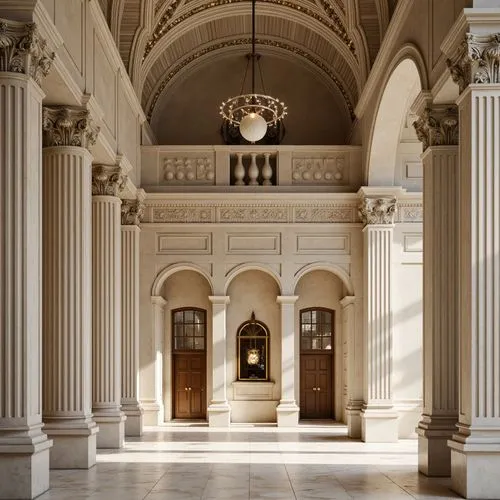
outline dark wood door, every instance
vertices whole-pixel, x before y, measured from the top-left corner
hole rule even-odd
[[[204,351],[203,353],[180,353],[174,354],[173,372],[174,384],[174,418],[187,419],[198,419],[206,417],[206,359]]]
[[[313,419],[328,418],[332,418],[332,356],[329,354],[301,354],[300,388],[301,396],[300,402],[301,414],[301,418]]]

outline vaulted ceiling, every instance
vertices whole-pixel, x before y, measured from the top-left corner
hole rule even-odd
[[[152,118],[159,101],[168,93],[170,88],[192,75],[196,68],[213,62],[228,54],[248,52],[251,38],[251,2],[247,0],[100,0],[124,62],[148,117]],[[343,99],[347,113],[351,116],[376,55],[398,0],[258,0],[256,10],[257,50],[261,53],[296,61],[300,65],[305,66]]]

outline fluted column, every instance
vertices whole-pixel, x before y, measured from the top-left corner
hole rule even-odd
[[[96,459],[96,434],[98,429],[92,417],[91,320],[91,165],[92,157],[86,148],[95,143],[98,129],[92,126],[86,110],[79,108],[55,107],[44,107],[43,112],[44,146],[43,155],[43,335],[43,417],[46,433],[55,441],[50,458],[51,468],[88,468],[94,466]]]
[[[459,296],[458,330],[459,334],[459,413],[458,430],[448,443],[451,448],[451,472],[453,489],[467,498],[487,499],[500,498],[500,317],[499,309],[500,285],[500,158],[499,141],[500,119],[500,17],[497,10],[465,9],[463,18],[464,24],[463,31],[455,29],[444,45],[446,50],[450,45],[459,48],[448,64],[461,92],[458,102],[460,120],[459,145],[460,154],[459,177],[459,276],[458,280]],[[485,33],[485,28],[498,28],[490,35]],[[463,33],[468,30],[465,40]]]
[[[364,330],[365,346],[364,403],[361,416],[362,438],[364,442],[393,442],[398,440],[398,416],[393,407],[392,396],[392,360],[393,326],[391,296],[393,227],[396,198],[389,196],[378,196],[366,187],[360,190],[364,197],[360,206],[360,216],[365,225],[364,230],[364,286],[365,320]]]
[[[2,208],[0,212],[0,490],[0,499],[34,498],[49,489],[49,450],[52,444],[42,429],[41,371],[41,145],[42,100],[44,96],[39,85],[43,76],[47,75],[54,55],[47,52],[45,42],[39,37],[35,25],[0,19],[0,186]]]
[[[296,427],[298,424],[300,410],[296,402],[295,385],[295,366],[300,364],[295,351],[296,340],[295,323],[295,303],[298,299],[298,296],[278,296],[277,301],[281,306],[281,382],[282,390],[281,399],[277,409],[277,421],[278,427]]]
[[[209,298],[212,304],[212,328],[213,346],[212,350],[213,384],[213,390],[211,402],[208,408],[208,414],[209,426],[214,427],[228,427],[230,424],[230,407],[227,398],[227,382],[226,359],[226,307],[230,299],[228,296],[210,296]]]
[[[414,124],[425,151],[422,156],[424,171],[424,332],[423,340],[424,358],[424,411],[417,429],[419,437],[419,471],[430,476],[449,476],[451,471],[451,458],[447,440],[455,433],[458,416],[458,333],[458,208],[458,112],[455,106],[436,106],[424,109],[421,118]]]
[[[92,260],[93,267],[92,296],[92,324],[93,340],[92,344],[93,362],[93,410],[96,423],[101,427],[97,439],[97,448],[121,448],[124,442],[124,423],[126,418],[121,409],[121,252],[121,201],[117,194],[123,188],[124,180],[120,167],[99,165],[92,168]]]
[[[122,375],[121,406],[127,418],[125,424],[125,436],[141,436],[143,431],[142,425],[143,409],[139,402],[139,251],[140,230],[139,226],[144,210],[144,190],[138,190],[137,198],[133,200],[123,200],[121,208],[122,220],[121,233],[122,299],[121,306],[122,320],[121,318],[122,333],[121,368]]]

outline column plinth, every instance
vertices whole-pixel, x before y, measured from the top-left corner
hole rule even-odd
[[[295,303],[298,299],[298,296],[277,296],[277,302],[281,304],[281,380],[282,392],[280,402],[276,409],[277,413],[277,421],[278,427],[295,427],[298,425],[300,409],[296,402],[295,387]]]
[[[213,346],[212,352],[213,368],[213,389],[211,402],[207,410],[209,425],[211,427],[229,427],[231,408],[227,399],[226,347],[226,307],[230,299],[228,296],[210,296],[209,298],[212,303],[212,324]]]
[[[41,146],[42,99],[44,95],[39,85],[43,76],[47,75],[54,55],[47,52],[45,41],[40,38],[35,25],[0,19],[2,26],[0,41],[0,190],[2,196],[2,208],[0,215],[0,344],[0,499],[16,500],[37,497],[49,488],[49,454],[52,442],[42,430],[41,365],[41,278]]]
[[[95,143],[98,130],[92,126],[86,109],[62,107],[45,107],[43,119],[44,138],[43,163],[43,334],[43,417],[46,433],[55,441],[50,458],[50,468],[90,468],[96,463],[96,434],[98,430],[91,413],[91,337],[91,165],[92,157],[86,147]]]
[[[92,170],[93,178],[92,195],[92,261],[93,265],[92,296],[92,322],[93,340],[92,344],[93,362],[93,408],[94,418],[100,429],[97,439],[97,448],[120,448],[124,445],[125,422],[126,416],[121,410],[121,235],[121,201],[117,195],[124,182],[120,167],[94,166]]]
[[[122,328],[122,358],[121,362],[122,376],[121,405],[127,419],[125,423],[125,436],[141,436],[143,432],[143,409],[139,402],[139,248],[140,230],[138,226],[143,212],[143,191],[141,190],[140,199],[134,200],[124,200],[121,208],[122,220],[121,233],[122,299],[121,304],[122,318],[121,322]]]

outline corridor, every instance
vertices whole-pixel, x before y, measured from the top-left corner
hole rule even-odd
[[[302,425],[296,429],[258,426],[234,425],[229,429],[209,428],[204,424],[186,426],[175,425],[147,428],[142,438],[127,439],[125,447],[120,450],[98,450],[97,466],[89,470],[51,470],[51,490],[41,496],[39,500],[141,500],[193,500],[206,499],[255,500],[259,499],[298,500],[314,499],[345,500],[349,499],[396,500],[413,498],[431,500],[458,498],[449,488],[449,479],[429,479],[417,473],[417,440],[403,440],[394,444],[368,444],[350,440],[346,436],[346,427],[333,425]]]

